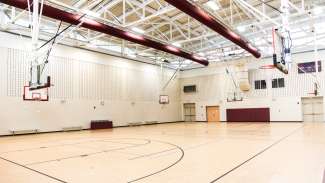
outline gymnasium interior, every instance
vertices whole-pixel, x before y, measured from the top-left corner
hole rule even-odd
[[[325,104],[324,100],[325,80],[325,0],[0,0],[0,183],[325,183]]]

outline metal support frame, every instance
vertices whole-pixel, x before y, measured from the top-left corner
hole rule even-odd
[[[222,55],[219,59],[221,49],[226,50],[237,50],[237,47],[231,46],[230,42],[217,35],[193,19],[189,20],[186,14],[179,12],[173,7],[162,1],[152,0],[145,0],[141,1],[133,0],[95,0],[88,4],[86,0],[76,0],[74,4],[70,5],[66,4],[61,0],[47,0],[46,3],[51,5],[83,14],[87,11],[86,7],[91,4],[101,3],[101,5],[91,10],[92,15],[88,16],[99,21],[115,26],[115,25],[122,26],[126,29],[134,27],[139,27],[145,31],[144,35],[161,39],[171,44],[176,42],[181,44],[183,48],[197,52],[203,52],[213,60],[223,60]],[[259,1],[247,0],[230,0],[230,3],[226,4],[218,1],[221,10],[211,12],[215,16],[235,29],[240,25],[244,25],[247,29],[243,34],[249,39],[256,38],[265,40],[263,44],[258,46],[261,48],[265,48],[269,47],[268,42],[271,27],[275,26],[282,25],[282,18],[279,12],[273,10],[264,4],[269,3],[278,8],[281,1],[275,2],[271,2],[264,0]],[[306,22],[315,21],[315,25],[323,20],[325,17],[323,14],[312,15],[308,14],[317,4],[317,8],[325,10],[325,2],[311,2],[303,0],[297,1],[287,0],[291,14],[288,15],[289,23],[292,33],[303,31],[308,34],[297,37],[295,39],[303,39],[308,36],[314,38],[301,45],[297,45],[296,50],[305,50],[314,45],[314,51],[325,47],[322,43],[325,33],[321,32],[317,32],[316,36],[317,42],[316,46],[313,32],[312,35],[307,27],[315,26]],[[122,47],[122,41],[103,34],[99,34],[80,27],[76,27],[71,35],[64,36],[62,40],[67,43],[84,47],[93,46],[97,46],[91,48],[99,51],[111,47]],[[6,5],[0,4],[4,16],[6,21],[1,21],[1,28],[10,32],[27,34],[25,33],[31,28],[24,25],[28,17],[28,10],[20,10]],[[171,65],[178,58],[171,55],[141,46],[135,46],[131,43],[126,45],[124,49],[135,51],[137,56],[143,55],[155,62],[156,58],[166,58],[171,61]],[[42,23],[42,27],[38,34],[43,38],[51,37],[56,28],[57,22],[44,18]],[[114,7],[125,4],[122,12],[111,11]],[[249,29],[250,25],[254,25],[256,29]],[[187,22],[179,21],[186,18]],[[206,9],[208,9],[204,4],[200,4]],[[105,8],[105,12],[100,10]],[[173,16],[169,17],[170,12]],[[103,45],[112,45],[110,46],[101,46]]]

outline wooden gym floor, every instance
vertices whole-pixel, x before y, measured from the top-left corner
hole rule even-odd
[[[212,182],[229,183],[322,183],[325,169],[325,123],[205,123],[173,123],[135,127],[117,128],[110,130],[52,133],[35,135],[30,135],[0,138],[0,183],[58,183],[62,182],[77,183],[124,183],[128,182],[149,183],[208,183]]]

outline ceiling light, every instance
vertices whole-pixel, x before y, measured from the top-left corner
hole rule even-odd
[[[260,45],[258,46],[265,44],[266,43],[264,39],[258,39],[260,40],[255,40],[255,45]]]
[[[292,37],[297,38],[304,37],[308,35],[304,32],[301,31],[299,32],[292,33]]]
[[[245,26],[238,26],[237,29],[239,32],[245,32],[246,28]]]
[[[126,54],[131,58],[135,58],[138,57],[134,54]]]
[[[317,7],[313,9],[314,16],[315,15],[319,15],[323,13],[323,9],[321,7]]]
[[[185,64],[191,64],[193,62],[191,60],[186,59],[186,60],[182,62]]]
[[[97,45],[93,43],[90,43],[86,45],[87,47],[94,48],[98,48],[98,46]]]
[[[211,9],[215,11],[219,10],[220,8],[218,4],[213,0],[211,0],[207,2],[206,5],[207,6]]]
[[[145,33],[145,31],[139,28],[135,27],[132,28],[133,31],[138,33],[143,34]]]
[[[183,46],[179,43],[177,42],[173,42],[175,43],[172,43],[172,45],[177,47],[181,47]]]
[[[87,15],[95,17],[99,17],[100,15],[101,14],[91,11],[87,10],[86,13]]]
[[[198,53],[198,55],[204,57],[206,55],[202,52]]]

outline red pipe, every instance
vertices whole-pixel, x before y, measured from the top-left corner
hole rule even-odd
[[[70,13],[44,4],[43,9],[43,15],[47,17],[62,21],[70,24],[77,25],[83,22],[81,26],[88,29],[106,34],[138,44],[149,47],[159,50],[181,57],[188,59],[206,66],[210,63],[206,59],[191,53],[186,52],[178,48],[171,45],[164,44],[130,32],[124,31],[118,28],[98,22],[94,20],[88,18],[84,18],[80,19],[81,15],[75,14]],[[8,5],[16,7],[22,9],[27,9],[28,5],[27,0],[0,0],[0,2]],[[32,3],[34,1],[28,0]]]
[[[247,42],[236,33],[231,30],[221,23],[217,21],[214,17],[199,7],[194,5],[188,1],[186,0],[164,0],[167,2],[195,19],[213,30],[220,34],[227,39],[231,41],[247,51],[253,55],[257,58],[261,58],[261,54],[258,52],[257,48],[255,48]]]

